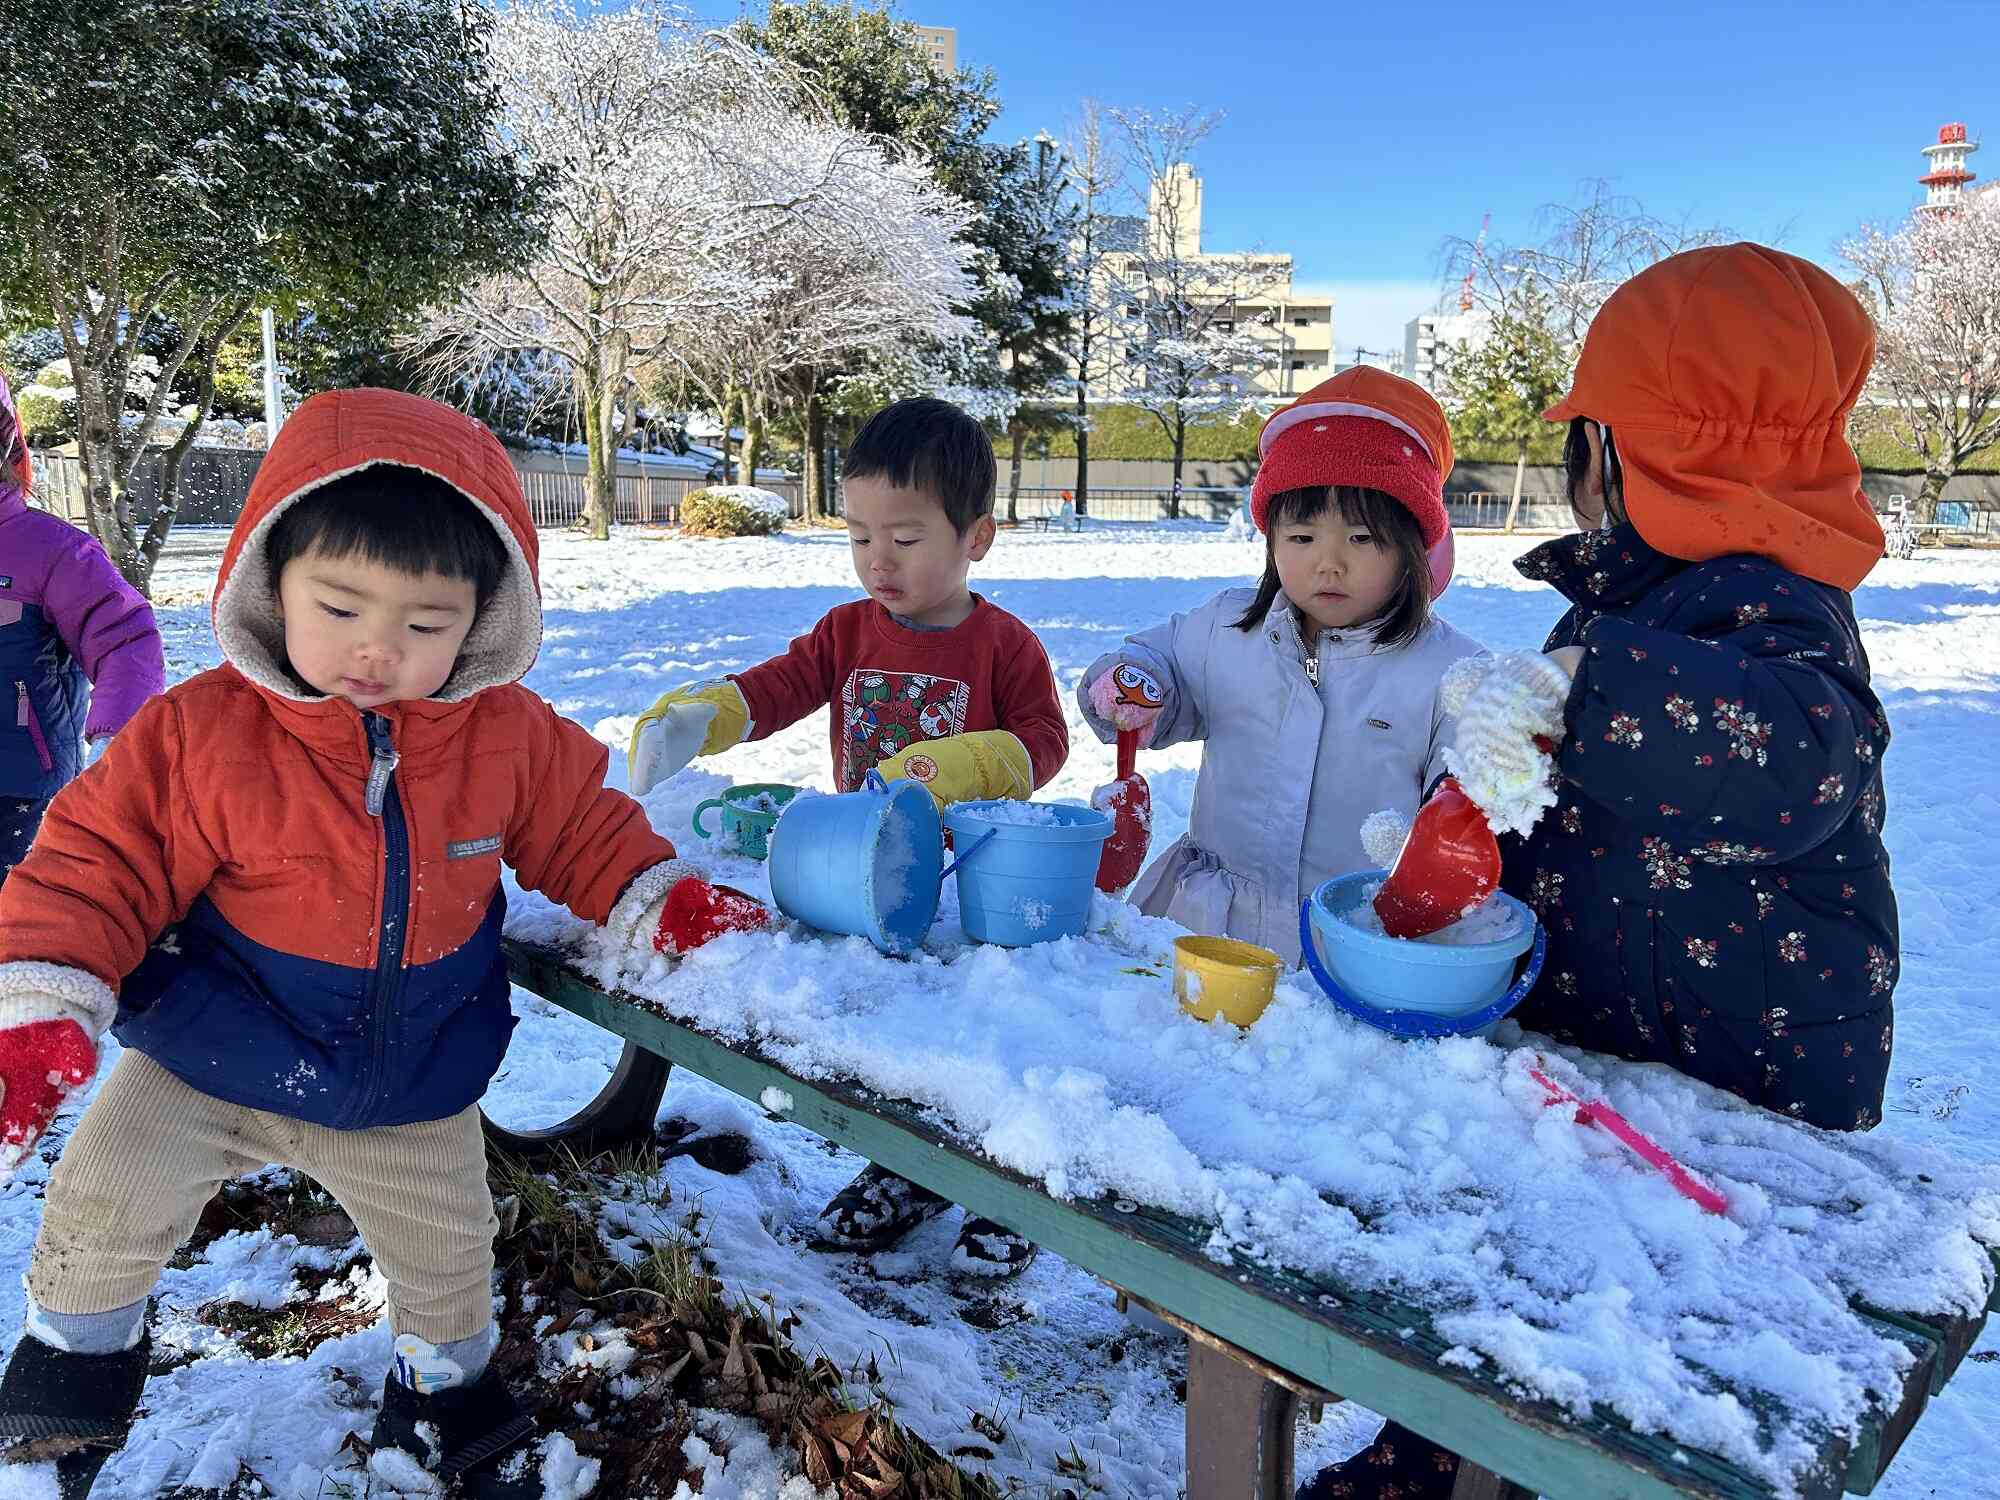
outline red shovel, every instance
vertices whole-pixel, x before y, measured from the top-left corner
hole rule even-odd
[[[678,956],[693,951],[727,932],[754,931],[768,926],[771,914],[768,908],[749,895],[732,887],[712,884],[695,876],[686,876],[669,890],[653,940],[656,951]]]
[[[1404,940],[1426,936],[1462,918],[1497,890],[1502,870],[1501,853],[1484,813],[1451,777],[1445,777],[1418,812],[1392,869],[1372,900],[1387,934]]]
[[[1128,729],[1117,732],[1117,780],[1093,791],[1090,805],[1113,816],[1114,826],[1103,847],[1095,883],[1100,890],[1112,895],[1130,886],[1140,872],[1148,852],[1152,819],[1150,792],[1147,782],[1135,771],[1136,752],[1143,729]]]

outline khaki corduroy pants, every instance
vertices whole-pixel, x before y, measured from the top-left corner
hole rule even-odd
[[[275,1163],[296,1169],[323,1186],[352,1218],[388,1284],[392,1328],[438,1344],[476,1334],[490,1320],[495,1219],[477,1106],[442,1120],[353,1131],[332,1129],[225,1102],[191,1087],[141,1053],[126,1050],[86,1111],[50,1175],[42,1224],[27,1277],[29,1293],[40,1307],[59,1313],[93,1313],[118,1309],[149,1296],[165,1263],[189,1237],[203,1208],[224,1181]]]

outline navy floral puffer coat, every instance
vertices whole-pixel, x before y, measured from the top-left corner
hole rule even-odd
[[[1627,525],[1550,541],[1519,561],[1523,574],[1552,584],[1573,603],[1546,645],[1587,647],[1566,711],[1567,737],[1558,753],[1559,799],[1527,837],[1503,839],[1507,890],[1536,908],[1549,931],[1548,963],[1517,1019],[1566,1043],[1670,1066],[1771,1109],[1827,1128],[1866,1129],[1879,1121],[1892,1041],[1892,996],[1898,973],[1898,920],[1884,843],[1883,757],[1889,739],[1848,594],[1752,555],[1689,563],[1661,555]]]

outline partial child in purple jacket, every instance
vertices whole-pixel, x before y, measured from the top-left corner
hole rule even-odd
[[[27,851],[50,799],[83,768],[83,744],[110,737],[163,685],[163,649],[151,608],[114,567],[98,543],[62,519],[27,505],[32,472],[26,441],[4,378],[0,376],[0,690],[12,694],[11,729],[0,736],[0,883]]]

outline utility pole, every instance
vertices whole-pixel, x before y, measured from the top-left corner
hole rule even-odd
[[[261,314],[264,393],[264,411],[267,447],[274,442],[285,415],[281,403],[276,349],[275,310],[267,306]]]

